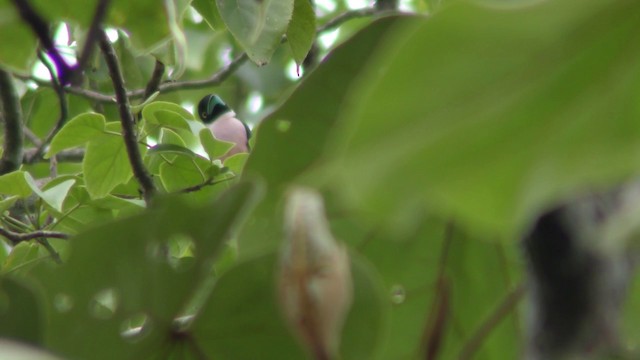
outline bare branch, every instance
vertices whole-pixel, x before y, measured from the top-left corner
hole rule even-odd
[[[68,234],[60,232],[50,231],[41,230],[27,233],[19,233],[8,230],[4,228],[0,227],[0,236],[2,236],[9,240],[13,245],[15,245],[23,241],[28,241],[34,239],[44,238],[69,239],[71,236]]]
[[[506,295],[498,305],[492,312],[480,325],[473,333],[471,337],[466,342],[462,349],[458,358],[460,360],[464,360],[471,359],[483,343],[486,338],[491,332],[506,316],[510,314],[526,292],[526,287],[522,284],[520,284]]]
[[[2,157],[0,160],[0,175],[13,171],[18,169],[22,163],[23,157],[23,122],[21,108],[17,91],[13,83],[13,80],[10,74],[4,70],[0,69],[0,99],[3,116],[2,120],[4,123],[4,145]]]
[[[33,7],[29,4],[27,0],[11,0],[25,22],[28,23],[32,30],[39,39],[48,54],[51,58],[55,65],[60,78],[60,82],[63,86],[69,84],[74,75],[75,67],[69,66],[56,48],[52,39],[49,29],[49,25],[46,20],[39,15]]]
[[[154,183],[149,174],[144,166],[138,146],[134,127],[135,123],[131,111],[129,102],[124,85],[124,81],[115,52],[104,30],[99,32],[99,44],[109,70],[117,100],[120,114],[123,134],[123,138],[133,173],[141,187],[146,204],[150,203],[156,191]]]

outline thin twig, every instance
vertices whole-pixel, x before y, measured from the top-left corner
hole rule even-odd
[[[57,162],[80,162],[83,160],[85,152],[84,149],[78,148],[74,149],[64,150],[56,154]],[[29,159],[33,158],[33,156],[37,150],[37,148],[31,148],[24,150],[23,156],[24,162],[28,162]],[[49,161],[41,158],[34,159],[35,162],[44,162]]]
[[[197,191],[207,186],[211,186],[228,181],[229,181],[235,178],[235,176],[223,179],[214,181],[214,179],[210,179],[200,184],[185,188],[179,190],[174,193],[188,193]]]
[[[520,284],[509,292],[492,312],[478,327],[472,334],[463,347],[458,358],[460,360],[464,360],[471,359],[473,356],[481,346],[486,338],[491,332],[506,316],[510,314],[526,292],[526,287],[522,284]]]
[[[382,13],[379,9],[371,8],[364,8],[360,9],[348,11],[330,20],[322,26],[318,27],[316,33],[320,33],[325,32],[331,30],[352,19],[371,16]]]
[[[39,158],[41,158],[45,148],[50,143],[54,136],[58,133],[65,123],[68,117],[68,103],[64,89],[56,76],[55,70],[47,60],[46,56],[41,52],[38,53],[39,57],[41,61],[47,69],[50,75],[54,90],[57,96],[60,107],[60,114],[55,126],[49,133],[36,150],[36,151],[28,161],[28,163],[32,163]]]
[[[151,77],[145,89],[143,96],[143,102],[147,99],[159,89],[160,84],[165,71],[165,65],[160,61],[156,59],[154,69]]]
[[[4,228],[0,227],[0,236],[2,236],[9,240],[14,245],[24,241],[28,241],[33,239],[44,238],[69,239],[70,235],[65,233],[52,231],[48,231],[42,230],[26,233],[19,233],[8,230]]]
[[[47,53],[51,58],[55,65],[59,76],[60,82],[63,86],[69,84],[75,70],[75,68],[68,65],[55,46],[49,30],[49,25],[45,19],[41,17],[29,3],[27,0],[12,0],[21,17],[31,28],[40,41]]]
[[[155,186],[143,163],[141,155],[138,146],[134,127],[135,123],[131,111],[129,102],[124,85],[124,81],[115,52],[104,30],[99,32],[99,44],[109,70],[117,100],[122,126],[123,138],[129,159],[134,175],[142,189],[144,200],[149,205],[156,191]]]
[[[26,138],[36,146],[40,146],[42,144],[42,140],[26,126],[23,126],[23,133],[25,137]]]
[[[23,122],[21,108],[17,91],[10,74],[4,70],[0,68],[0,110],[1,108],[0,116],[3,117],[4,129],[4,144],[2,156],[0,159],[0,175],[13,171],[18,169],[22,163],[23,159]]]
[[[106,15],[110,0],[99,0],[94,12],[93,18],[88,32],[86,38],[81,55],[78,59],[77,67],[78,69],[77,74],[73,80],[72,78],[72,82],[75,86],[81,84],[82,77],[81,74],[92,55],[94,46],[98,38],[102,23]]]

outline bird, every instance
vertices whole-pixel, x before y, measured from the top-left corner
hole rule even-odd
[[[216,139],[223,141],[234,143],[234,145],[224,157],[224,159],[238,153],[247,153],[250,151],[249,140],[251,136],[251,131],[247,124],[236,118],[235,112],[216,94],[210,94],[203,97],[198,104],[198,113],[199,117],[203,122],[209,128]]]

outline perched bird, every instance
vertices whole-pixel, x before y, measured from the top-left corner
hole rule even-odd
[[[237,119],[234,111],[224,103],[220,97],[214,94],[211,94],[204,97],[198,104],[198,115],[211,131],[216,139],[228,142],[235,143],[234,147],[225,155],[225,158],[238,153],[249,152],[250,148],[248,142],[251,136],[251,132],[248,126],[243,122]]]

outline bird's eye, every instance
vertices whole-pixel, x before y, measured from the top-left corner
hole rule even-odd
[[[207,113],[205,112],[203,112],[202,115],[203,118],[206,118],[207,117]]]

